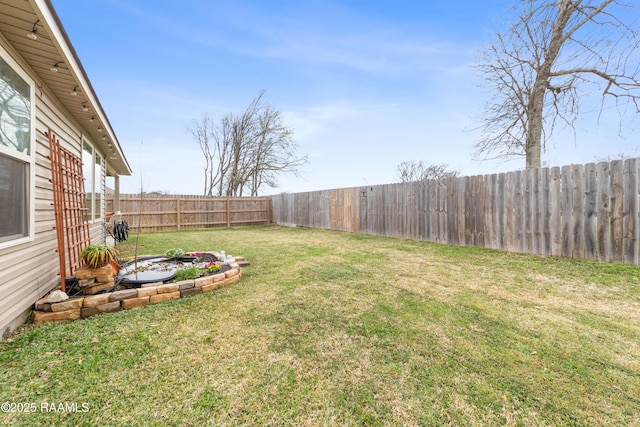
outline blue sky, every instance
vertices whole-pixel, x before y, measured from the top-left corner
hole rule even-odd
[[[207,113],[214,118],[243,110],[263,88],[269,102],[283,113],[286,122],[293,130],[300,154],[309,154],[309,164],[302,169],[302,177],[281,176],[279,188],[263,191],[270,194],[398,182],[397,165],[404,160],[423,160],[428,163],[444,163],[466,175],[487,174],[524,168],[524,158],[507,161],[472,160],[482,110],[487,96],[480,77],[471,67],[479,60],[482,46],[491,40],[493,32],[507,23],[510,0],[364,1],[176,0],[52,0],[55,7],[101,101],[135,174],[121,179],[121,192],[164,191],[175,194],[202,194],[204,161],[198,145],[185,131],[190,121]],[[548,166],[590,162],[602,157],[638,153],[637,120],[627,120],[620,137],[613,110],[606,110],[599,127],[593,125],[595,114],[588,111],[577,125],[577,138],[567,132],[557,135],[542,160]]]

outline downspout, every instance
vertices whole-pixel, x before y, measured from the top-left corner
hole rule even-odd
[[[120,200],[119,196],[120,196],[119,175],[115,175],[114,178],[114,186],[113,207],[113,211],[116,212],[120,211]]]

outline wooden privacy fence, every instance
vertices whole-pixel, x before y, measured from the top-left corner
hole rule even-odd
[[[131,230],[137,230],[139,223],[141,231],[161,231],[217,227],[228,227],[233,226],[270,223],[272,218],[271,207],[271,201],[269,197],[210,197],[178,195],[165,196],[132,194],[123,194],[119,196],[120,209]],[[113,197],[109,196],[106,200],[106,211],[113,211]]]
[[[639,235],[640,158],[627,160],[537,169],[480,176],[452,178],[430,181],[349,188],[272,196],[274,222],[284,225],[312,227],[460,245],[473,245],[523,253],[553,255],[638,265]]]

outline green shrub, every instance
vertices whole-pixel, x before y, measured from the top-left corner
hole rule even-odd
[[[165,256],[170,258],[177,257],[184,255],[185,251],[179,248],[171,248],[164,252],[164,254]]]
[[[179,281],[191,279],[195,279],[201,276],[201,269],[196,266],[190,266],[177,270],[176,273],[175,281]]]

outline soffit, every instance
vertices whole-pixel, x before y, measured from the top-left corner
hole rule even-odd
[[[105,113],[77,56],[49,0],[0,0],[0,32],[35,73],[40,83],[51,93],[79,124],[84,133],[107,155],[108,173],[114,175],[131,175],[131,169]],[[38,34],[37,40],[33,40],[26,36],[34,29],[34,23]],[[58,72],[52,72],[50,67],[59,62]],[[72,90],[77,87],[78,96],[72,95]],[[85,105],[89,111],[83,110]]]

